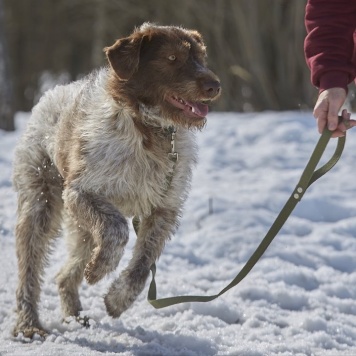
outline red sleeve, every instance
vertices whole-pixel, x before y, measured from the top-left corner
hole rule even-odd
[[[334,87],[341,87],[347,89],[347,85],[354,80],[355,76],[354,47],[354,34],[356,26],[356,0],[308,0],[305,15],[305,25],[307,30],[307,34],[304,45],[304,50],[307,63],[311,71],[311,82],[322,91]]]

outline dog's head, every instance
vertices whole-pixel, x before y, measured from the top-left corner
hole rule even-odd
[[[116,84],[112,91],[119,101],[123,96],[130,101],[131,105],[137,107],[142,104],[146,107],[159,110],[161,115],[174,123],[189,127],[200,127],[204,125],[209,103],[219,97],[221,90],[219,79],[212,71],[207,68],[206,59],[206,49],[202,37],[197,31],[189,30],[180,27],[166,26],[157,26],[145,23],[128,37],[119,40],[113,45],[104,49],[110,64],[115,73]]]

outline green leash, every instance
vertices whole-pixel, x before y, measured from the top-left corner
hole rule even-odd
[[[155,279],[156,269],[155,263],[151,266],[152,278],[148,293],[148,301],[154,308],[158,309],[181,303],[190,302],[208,302],[217,298],[235,286],[243,280],[262,256],[282,227],[294,209],[297,204],[301,199],[309,186],[333,168],[340,158],[345,145],[345,136],[338,139],[337,147],[332,157],[327,163],[317,170],[315,170],[324,152],[331,137],[332,132],[327,129],[325,129],[318,142],[301,176],[301,177],[292,194],[284,206],[273,224],[260,244],[245,265],[229,285],[228,285],[217,294],[208,296],[179,296],[157,299],[157,292]],[[138,220],[134,221],[135,230],[138,227]]]

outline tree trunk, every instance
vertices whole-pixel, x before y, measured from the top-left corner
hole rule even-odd
[[[105,45],[105,28],[107,19],[105,12],[105,1],[101,0],[95,0],[94,5],[96,8],[95,19],[93,33],[92,56],[92,68],[96,68],[102,65],[104,56],[103,53],[103,49]]]
[[[0,0],[0,129],[8,131],[12,131],[15,129],[14,122],[14,115],[12,95],[13,94],[8,58],[8,53],[6,45],[4,15],[4,11],[3,0]]]

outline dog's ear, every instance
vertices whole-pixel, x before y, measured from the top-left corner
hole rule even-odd
[[[189,30],[189,33],[199,44],[204,45],[204,42],[202,36],[198,31],[194,30]]]
[[[118,77],[123,80],[128,80],[134,73],[137,69],[139,64],[140,55],[140,51],[143,38],[142,36],[129,37],[117,40],[112,46],[104,48],[104,51],[112,68],[113,68]]]
[[[188,30],[189,35],[195,40],[203,51],[206,51],[206,47],[204,43],[203,37],[202,36],[198,31],[194,30]]]

